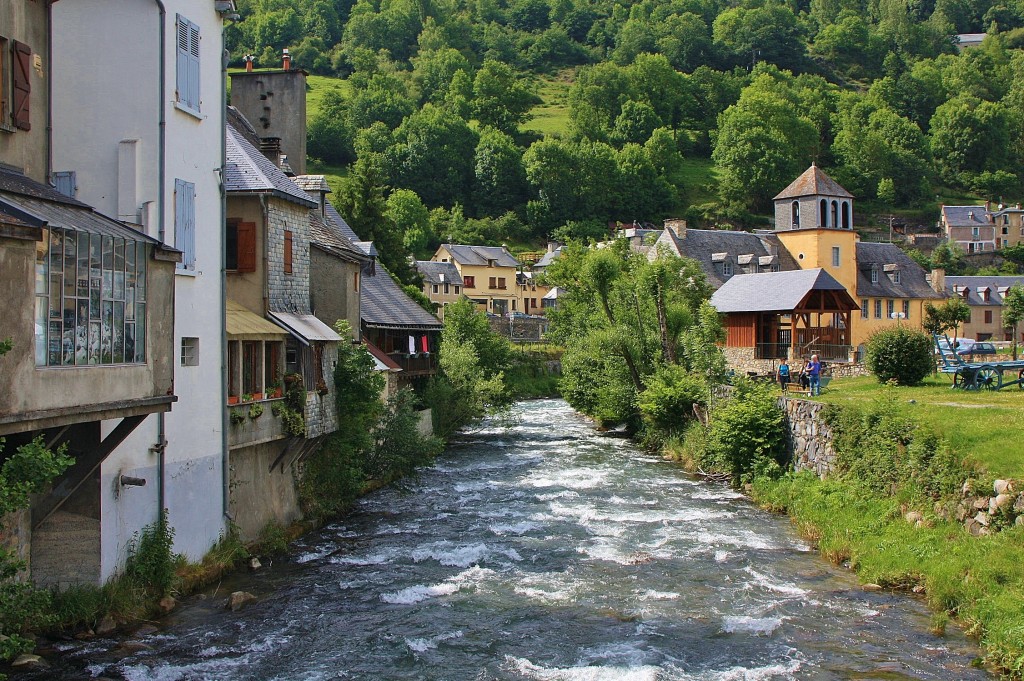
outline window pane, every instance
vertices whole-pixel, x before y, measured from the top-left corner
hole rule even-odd
[[[37,366],[45,366],[47,362],[46,339],[47,324],[48,302],[46,296],[36,296],[36,302],[35,325],[35,360]]]
[[[76,268],[77,256],[76,233],[68,231],[64,233],[64,244],[63,248],[64,262],[64,296],[74,296],[76,293]]]
[[[113,304],[113,327],[112,331],[113,345],[113,363],[124,363],[125,359],[124,330],[124,303],[116,300]]]
[[[125,263],[124,250],[124,240],[120,239],[114,239],[114,265],[113,269],[114,275],[114,294],[113,296],[115,300],[124,300],[125,294],[125,286],[124,267]]]
[[[80,234],[77,243],[77,290],[76,295],[81,298],[87,298],[89,294],[90,239],[88,234]]]
[[[146,298],[146,277],[148,257],[148,247],[142,243],[138,243],[138,250],[137,260],[136,297],[139,302],[145,302]]]
[[[146,349],[145,345],[146,335],[146,327],[145,304],[137,302],[136,307],[135,352],[135,361],[141,363],[146,362]]]
[[[106,300],[102,302],[101,340],[100,355],[100,362],[105,364],[112,363],[113,351],[113,340],[112,336],[113,326],[113,302]]]
[[[101,331],[101,326],[100,321],[89,321],[89,364],[98,364],[100,359]],[[98,320],[98,314],[99,306],[96,307],[96,314]]]
[[[50,319],[47,339],[48,347],[48,365],[57,366],[61,364],[61,350],[62,346],[61,327],[61,323],[58,318],[57,320]]]
[[[74,365],[75,346],[76,302],[75,298],[64,298],[62,342],[62,364],[69,365]]]
[[[46,295],[48,292],[48,276],[49,270],[48,243],[45,241],[37,242],[37,260],[36,265],[35,292],[40,295]]]
[[[134,361],[135,355],[135,332],[136,326],[132,323],[126,323],[124,329],[124,354],[125,362],[130,363]]]
[[[74,331],[75,343],[75,363],[78,365],[84,365],[88,363],[87,333],[88,327],[88,298],[84,299],[78,299],[77,304],[78,313]]]

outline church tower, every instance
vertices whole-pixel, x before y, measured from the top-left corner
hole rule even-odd
[[[853,230],[853,196],[813,163],[810,167],[774,198],[776,226],[776,231],[782,231],[806,229],[838,229]]]

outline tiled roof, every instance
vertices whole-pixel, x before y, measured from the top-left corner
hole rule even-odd
[[[783,248],[774,234],[767,232],[759,233],[725,230],[707,230],[687,229],[681,240],[673,230],[666,228],[648,254],[649,259],[656,258],[659,247],[667,247],[670,253],[698,261],[705,273],[709,284],[715,288],[722,286],[727,279],[722,273],[720,264],[730,257],[735,259],[740,256],[749,255],[756,257],[759,265],[766,266],[778,264],[780,270],[795,270],[799,267],[787,250]]]
[[[934,291],[928,282],[925,270],[894,244],[857,242],[856,247],[856,258],[858,271],[856,295],[860,297],[915,298],[938,298],[943,297]],[[871,267],[876,268],[878,282],[871,283]],[[889,274],[899,271],[900,283],[894,283]]]
[[[964,226],[972,227],[976,226],[992,224],[990,217],[991,213],[986,210],[984,206],[947,206],[943,205],[941,209],[943,221],[946,225],[951,227]]]
[[[311,208],[315,207],[319,204],[302,190],[273,163],[262,154],[256,147],[230,124],[226,128],[226,150],[225,185],[227,192],[248,193],[269,193],[289,201]]]
[[[855,198],[851,194],[817,166],[813,164],[774,198],[776,200],[820,195],[830,197]]]
[[[518,267],[518,262],[504,247],[495,247],[449,244],[443,244],[443,247],[451,253],[453,259],[460,264],[469,265],[487,266],[489,260],[494,260],[497,266],[506,267]]]
[[[810,292],[816,290],[839,291],[850,309],[854,309],[858,306],[849,296],[842,285],[823,269],[816,269],[737,275],[733,277],[714,293],[710,302],[720,313],[739,312],[780,312],[795,310]]]
[[[965,286],[968,291],[968,296],[964,300],[970,305],[990,305],[997,306],[1002,305],[1005,292],[1010,288],[1015,285],[1024,287],[1024,276],[946,276],[945,281],[946,292],[952,296],[955,292],[958,296]],[[989,289],[989,300],[985,302],[979,292],[988,287]]]
[[[362,277],[361,300],[361,320],[364,325],[375,328],[418,329],[440,329],[443,325],[436,317],[422,308],[408,296],[383,268],[378,268],[376,274]]]
[[[559,246],[553,250],[545,252],[543,256],[531,267],[535,270],[544,268],[552,264],[554,260],[560,257],[565,248],[564,246]]]
[[[328,193],[332,192],[323,175],[303,175],[290,178],[303,190],[309,193],[318,193],[323,192]]]
[[[462,286],[463,281],[457,269],[453,263],[448,262],[416,261],[416,268],[422,275],[425,282],[432,284],[440,284],[447,283]]]

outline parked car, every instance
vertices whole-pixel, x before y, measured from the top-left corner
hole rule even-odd
[[[974,342],[967,354],[971,356],[978,355],[997,355],[997,350],[994,344],[990,342],[982,342]]]
[[[984,341],[978,341],[967,338],[957,338],[954,344],[957,354],[962,356],[985,355],[995,355],[997,352],[993,343]],[[948,345],[945,338],[939,339],[939,347],[943,350],[948,350]]]

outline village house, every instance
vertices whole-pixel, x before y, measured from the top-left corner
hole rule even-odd
[[[455,264],[451,262],[416,261],[415,265],[423,280],[422,291],[433,303],[436,315],[443,321],[445,307],[465,297],[463,293],[463,281]]]
[[[1024,209],[1019,203],[1012,206],[999,205],[990,215],[995,226],[997,245],[998,249],[1019,245],[1024,242]]]
[[[1024,287],[1024,276],[948,276],[942,278],[939,285],[947,295],[959,297],[971,307],[971,319],[960,327],[958,336],[983,341],[1013,341],[1013,329],[1005,327],[1002,317],[1004,297],[1013,285]],[[1024,339],[1024,324],[1018,325],[1019,341]]]
[[[321,218],[319,204],[279,168],[282,156],[276,145],[263,144],[253,127],[235,108],[227,110],[225,186],[227,191],[227,216],[225,230],[225,259],[228,308],[226,319],[228,392],[229,446],[231,461],[231,511],[243,539],[254,539],[268,522],[286,524],[300,517],[297,490],[298,463],[338,426],[333,377],[340,342],[350,342],[314,315],[310,307],[311,221]],[[289,419],[288,411],[302,416],[301,428],[296,429]],[[295,405],[292,395],[297,395],[302,404]]]
[[[157,3],[115,7],[86,1],[61,5],[31,2],[5,3],[0,9],[0,69],[4,84],[0,122],[0,211],[3,215],[0,279],[4,288],[4,333],[15,346],[0,362],[0,376],[19,389],[0,401],[0,433],[7,437],[6,453],[38,434],[53,448],[65,444],[76,461],[20,520],[14,540],[30,567],[30,578],[43,585],[101,584],[122,568],[132,536],[167,508],[171,522],[183,529],[175,549],[197,558],[216,541],[223,529],[221,419],[205,404],[174,404],[176,391],[203,393],[175,369],[181,337],[202,338],[219,350],[218,309],[193,314],[188,308],[198,288],[206,299],[219,300],[219,195],[215,170],[220,166],[220,116],[198,123],[174,118],[173,96],[159,87],[179,76],[172,44],[161,44],[160,35],[174,37],[179,25],[210,36],[192,62],[209,86],[208,101],[220,102],[221,16],[211,3],[171,3],[195,19],[186,26]],[[212,217],[211,252],[212,275],[200,281],[195,275],[195,249],[186,249],[173,226],[195,226],[195,217]],[[94,69],[95,43],[88,36],[112,31],[140,38],[118,47],[125,69]],[[203,204],[190,203],[188,216],[176,205],[174,179],[194,179],[210,196]],[[208,149],[191,160],[202,172],[171,163],[164,153],[167,142]],[[219,351],[209,358],[213,371],[204,385],[214,402],[220,394]],[[90,135],[82,135],[81,120],[91,120]],[[133,155],[139,144],[150,145],[146,155]]]
[[[453,263],[463,282],[463,293],[482,310],[497,315],[503,315],[510,312],[521,311],[521,295],[517,288],[518,261],[503,247],[495,247],[447,244],[442,244],[431,259],[432,262]]]
[[[952,206],[942,205],[940,211],[939,229],[947,241],[957,244],[966,253],[971,253],[996,250],[1001,242],[997,238],[998,231],[988,206]]]

